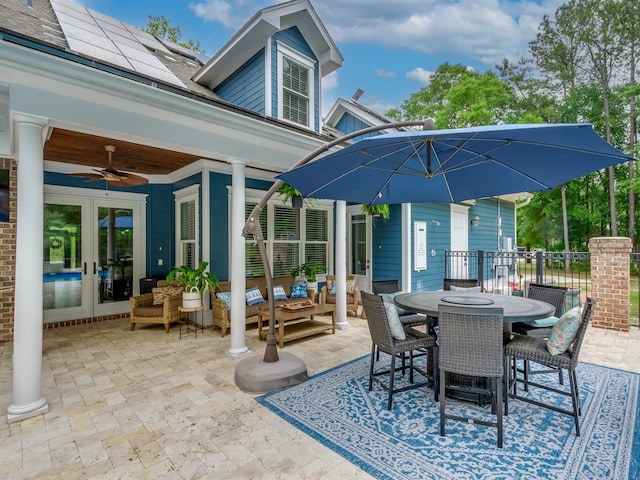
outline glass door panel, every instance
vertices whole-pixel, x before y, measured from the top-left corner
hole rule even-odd
[[[98,247],[99,257],[96,279],[98,283],[98,304],[126,301],[132,296],[133,280],[133,209],[128,209],[105,207],[98,207]]]
[[[348,274],[356,274],[358,288],[362,291],[370,291],[371,279],[371,258],[370,220],[367,215],[360,213],[360,205],[353,207],[348,207],[349,229],[349,248],[348,257],[349,261],[348,270]]]

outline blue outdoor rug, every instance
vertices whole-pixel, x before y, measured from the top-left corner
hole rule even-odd
[[[581,436],[576,436],[572,417],[513,399],[509,402],[509,416],[504,419],[504,449],[496,447],[496,428],[447,420],[445,437],[439,436],[439,405],[433,401],[433,390],[426,387],[395,394],[392,412],[386,410],[386,392],[374,383],[373,392],[368,392],[368,355],[314,376],[302,384],[258,397],[257,401],[376,478],[394,480],[415,479],[640,479],[640,414],[638,406],[640,374],[581,363],[577,372],[582,405]],[[470,402],[447,400],[447,410],[476,415],[488,414],[490,409]],[[549,392],[536,393],[536,397],[568,406],[571,400]],[[537,375],[537,380],[558,383],[558,374]]]

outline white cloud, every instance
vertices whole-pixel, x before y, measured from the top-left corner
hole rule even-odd
[[[420,67],[418,67],[411,71],[406,73],[406,77],[410,79],[415,80],[419,82],[421,86],[427,86],[430,82],[431,77],[434,73],[433,71],[429,71],[424,69]]]
[[[243,25],[248,19],[267,4],[272,4],[278,2],[259,2],[252,0],[200,0],[189,3],[189,9],[194,12],[195,16],[202,19],[206,22],[210,22],[219,23],[226,27],[237,29]]]
[[[337,88],[339,85],[338,71],[335,71],[322,78],[322,89],[323,93],[328,92]]]
[[[524,0],[517,2],[494,0],[461,0],[454,2],[447,0],[396,0],[392,2],[385,0],[324,0],[313,4],[333,38],[339,43],[369,43],[407,50],[412,50],[432,55],[441,55],[470,57],[490,67],[499,62],[505,57],[515,60],[527,52],[529,41],[533,40],[544,14],[552,15],[563,0]]]
[[[382,68],[377,68],[376,67],[375,72],[376,77],[383,78],[387,79],[396,77],[396,73]]]

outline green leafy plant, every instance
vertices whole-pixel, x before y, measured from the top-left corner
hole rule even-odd
[[[317,282],[317,274],[321,273],[326,271],[326,267],[322,265],[311,264],[309,263],[304,263],[299,266],[291,270],[291,275],[295,277],[302,275],[310,282]]]
[[[183,287],[187,291],[191,291],[195,286],[202,296],[202,294],[207,285],[212,292],[218,286],[219,280],[217,276],[206,271],[207,264],[209,263],[204,261],[199,264],[197,270],[185,265],[173,268],[169,273],[166,278],[167,281],[172,282],[175,280],[177,285]]]
[[[390,208],[388,204],[375,204],[377,205],[362,204],[361,207],[362,212],[368,215],[375,216],[379,216],[386,220],[390,218]]]
[[[298,197],[302,200],[303,198],[302,193],[294,187],[288,183],[284,182],[280,186],[277,191],[282,197],[283,204],[288,202],[291,198],[291,201],[294,197]],[[305,200],[309,206],[314,206],[315,199],[306,198]]]

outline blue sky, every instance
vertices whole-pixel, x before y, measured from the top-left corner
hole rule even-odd
[[[515,61],[528,51],[528,42],[534,39],[544,14],[552,16],[564,0],[456,0],[310,0],[313,6],[344,57],[344,66],[323,80],[323,114],[339,96],[348,100],[358,88],[364,90],[361,103],[381,113],[398,106],[427,83],[429,74],[444,62],[462,63],[481,72],[490,70],[505,57]],[[148,15],[163,16],[182,29],[183,40],[194,39],[210,56],[217,51],[260,9],[283,1],[247,0],[73,0],[87,7],[138,27],[144,27],[148,22]]]

